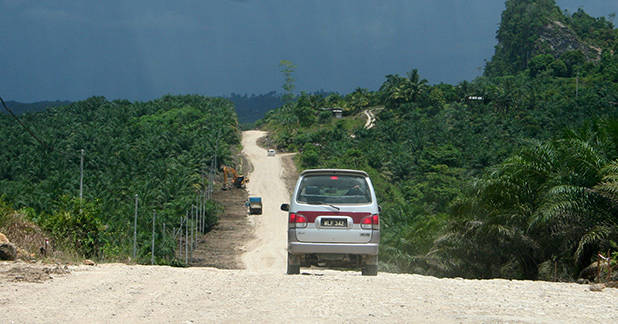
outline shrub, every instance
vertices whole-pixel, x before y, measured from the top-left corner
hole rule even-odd
[[[42,220],[42,224],[45,230],[49,231],[53,236],[57,238],[59,244],[64,248],[68,250],[72,250],[85,257],[93,257],[98,255],[101,247],[102,235],[105,228],[101,221],[102,210],[98,201],[88,201],[73,197],[63,196],[60,201],[57,209],[50,215]]]

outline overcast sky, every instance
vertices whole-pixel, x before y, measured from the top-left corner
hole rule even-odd
[[[212,0],[205,1],[191,0],[164,1],[160,0],[106,1],[86,0],[0,0],[0,94],[4,99],[26,102],[61,99],[76,100],[98,95],[113,99],[148,100],[167,94],[184,94],[225,95],[233,92],[255,94],[281,89],[282,79],[278,62],[284,58],[296,64],[296,86],[299,91],[327,90],[347,93],[358,87],[378,89],[387,74],[404,74],[413,68],[418,68],[422,76],[432,82],[457,83],[480,75],[485,60],[491,57],[495,43],[495,34],[504,5],[502,0]],[[581,7],[593,16],[605,16],[618,10],[618,0],[557,0],[559,6],[572,12]]]

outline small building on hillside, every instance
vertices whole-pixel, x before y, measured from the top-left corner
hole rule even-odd
[[[477,103],[484,104],[488,103],[488,101],[486,97],[475,95],[471,95],[464,97],[463,101],[467,103]]]
[[[318,108],[322,111],[330,111],[335,118],[340,119],[342,118],[343,110],[342,108],[336,107],[321,107],[323,108]]]

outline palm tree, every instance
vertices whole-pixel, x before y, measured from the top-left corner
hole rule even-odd
[[[614,136],[600,136],[608,132],[598,125],[579,132],[567,132],[561,139],[527,148],[499,165],[491,174],[476,183],[465,199],[455,204],[452,213],[454,219],[447,234],[437,240],[430,255],[436,259],[448,258],[449,262],[440,262],[445,273],[478,276],[506,276],[501,267],[514,263],[518,265],[523,278],[536,279],[538,264],[550,260],[570,265],[570,275],[574,277],[591,262],[591,258],[599,251],[607,249],[618,240],[618,161],[608,162],[607,149],[615,147]]]
[[[381,87],[380,90],[383,94],[385,98],[385,105],[392,107],[397,107],[403,103],[417,102],[419,98],[427,89],[427,79],[421,79],[417,69],[414,69],[407,73],[407,79],[398,75],[388,75],[387,79]]]
[[[448,233],[436,241],[434,248],[429,254],[435,257],[451,259],[448,269],[451,274],[460,274],[475,277],[489,277],[504,276],[536,279],[538,272],[538,264],[543,261],[542,245],[540,239],[544,235],[539,230],[529,228],[528,221],[542,200],[544,186],[557,171],[559,165],[555,150],[551,145],[538,144],[503,162],[485,178],[474,183],[467,197],[455,204],[452,213],[455,220],[451,225]],[[509,264],[517,266],[518,270],[514,272],[503,268],[512,268]]]
[[[423,93],[427,90],[427,83],[429,82],[425,79],[421,79],[417,69],[414,69],[407,73],[408,78],[412,101],[417,101],[419,95]]]
[[[611,241],[618,241],[618,181],[618,160],[605,164],[598,152],[584,144],[572,147],[577,151],[571,156],[581,158],[576,166],[587,172],[583,175],[591,181],[576,181],[589,183],[582,185],[568,184],[555,186],[549,190],[545,203],[533,220],[532,224],[540,224],[551,227],[553,235],[559,237],[567,253],[567,257],[571,258],[575,265],[575,275],[590,263],[593,256],[598,252],[611,248]]]

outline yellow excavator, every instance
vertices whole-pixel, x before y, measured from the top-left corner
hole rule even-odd
[[[232,184],[237,188],[244,188],[246,187],[246,183],[250,181],[248,178],[242,175],[239,175],[237,171],[233,168],[224,165],[222,168],[223,170],[224,181],[223,184],[223,190],[231,189],[231,185],[229,184],[228,183],[228,178],[229,176],[232,180]]]

